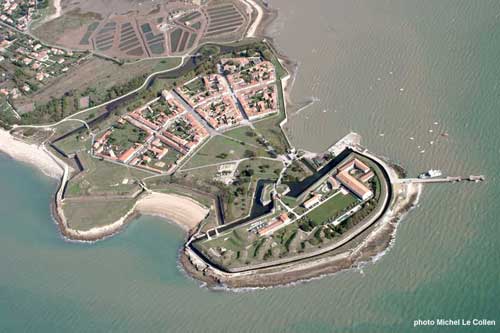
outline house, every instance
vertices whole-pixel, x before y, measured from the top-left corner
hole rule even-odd
[[[314,194],[313,197],[307,200],[303,203],[304,208],[309,209],[317,204],[321,201],[322,196],[319,194]]]
[[[120,155],[119,160],[120,161],[124,163],[128,163],[134,156],[139,148],[135,147],[130,147],[132,148],[127,149],[124,153]]]

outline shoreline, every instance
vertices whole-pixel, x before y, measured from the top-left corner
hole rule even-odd
[[[64,200],[63,192],[71,173],[68,165],[49,152],[43,144],[37,145],[24,142],[4,130],[0,130],[0,149],[16,160],[27,163],[38,168],[45,174],[60,181],[51,206],[52,215],[59,228],[61,234],[67,241],[82,242],[94,242],[111,237],[119,233],[130,223],[141,215],[157,216],[174,223],[186,231],[188,239],[180,250],[179,265],[188,276],[204,283],[207,287],[215,289],[220,288],[238,291],[257,288],[265,288],[277,286],[286,286],[313,280],[345,270],[358,268],[367,263],[374,262],[384,255],[394,243],[399,222],[418,202],[422,188],[420,185],[401,185],[405,190],[405,195],[391,202],[385,212],[373,224],[360,234],[363,238],[349,242],[319,256],[301,261],[252,270],[242,273],[228,273],[217,270],[204,262],[189,250],[190,236],[208,214],[210,210],[190,198],[177,195],[154,192],[139,195],[132,208],[120,218],[112,223],[86,230],[73,229],[66,219],[63,208]],[[285,105],[285,119],[279,124],[288,141],[284,126],[288,120],[287,107],[292,105],[291,92],[298,70],[297,64],[278,52],[272,38],[267,38],[272,49],[279,61],[289,74],[281,80]],[[261,5],[252,0],[243,0],[258,13],[256,19],[248,29],[247,38],[264,34],[269,25],[277,17],[277,11]],[[398,169],[384,163],[389,174],[398,174]]]
[[[32,144],[22,141],[14,136],[4,129],[0,129],[0,152],[3,153],[16,160],[34,167],[50,178],[58,179],[62,177],[63,173],[63,169],[60,165],[61,161],[56,161],[57,158],[49,154],[43,145]]]
[[[5,130],[0,129],[0,153],[4,153],[15,161],[29,165],[50,178],[58,180],[59,184],[50,206],[53,220],[58,225],[60,233],[67,241],[93,242],[111,237],[120,232],[131,222],[141,215],[156,216],[173,223],[181,228],[188,234],[203,220],[209,212],[208,208],[188,197],[172,194],[153,192],[144,195],[137,200],[132,208],[116,221],[105,226],[97,227],[87,230],[72,229],[67,222],[61,207],[63,202],[62,191],[68,179],[70,169],[68,165],[49,152],[43,144],[37,145],[22,141]]]
[[[376,228],[370,232],[356,248],[314,259],[286,265],[282,267],[258,270],[236,276],[226,273],[221,274],[207,269],[191,259],[187,251],[188,241],[180,251],[179,262],[181,268],[188,276],[204,283],[208,288],[230,290],[236,291],[279,286],[287,286],[316,279],[342,271],[359,268],[368,263],[378,261],[394,244],[399,223],[406,214],[417,205],[422,189],[422,185],[400,185],[406,190],[402,200],[395,200],[388,211],[374,224]],[[140,196],[132,208],[116,221],[107,225],[86,230],[72,229],[64,217],[62,192],[70,174],[68,165],[54,156],[41,145],[30,144],[22,141],[4,130],[0,130],[0,150],[17,160],[34,166],[50,177],[59,179],[60,183],[51,205],[52,216],[65,240],[72,242],[86,242],[91,243],[111,237],[119,233],[130,223],[141,215],[157,216],[175,224],[183,229],[189,237],[210,210],[190,198],[172,194],[153,192]],[[386,164],[389,173],[395,176],[401,175],[402,168]],[[186,212],[193,212],[194,208],[199,210],[190,218],[186,218]],[[170,204],[164,205],[164,201]]]
[[[186,274],[195,279],[202,282],[207,288],[237,291],[275,287],[282,287],[317,279],[350,269],[358,269],[371,262],[375,262],[388,252],[395,242],[397,227],[401,221],[418,203],[423,185],[407,184],[400,187],[405,193],[396,196],[385,213],[376,222],[360,235],[362,239],[359,244],[347,244],[313,259],[305,259],[301,262],[286,264],[239,273],[226,273],[209,266],[189,250],[187,243],[180,255],[180,262]],[[391,172],[398,172],[391,166]]]
[[[190,198],[174,194],[168,194],[156,192],[144,194],[137,200],[132,208],[128,211],[119,219],[112,223],[106,225],[85,230],[74,229],[69,225],[57,200],[57,195],[51,206],[53,217],[59,228],[61,234],[69,241],[82,242],[94,242],[106,239],[119,233],[132,222],[142,215],[159,217],[166,221],[174,224],[184,230],[188,236],[208,214],[209,209]],[[160,201],[168,202],[167,205],[160,203]]]

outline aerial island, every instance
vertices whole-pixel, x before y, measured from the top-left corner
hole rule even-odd
[[[294,64],[276,51],[270,40],[262,37],[263,26],[276,14],[263,3],[249,0],[205,1],[171,1],[146,11],[129,11],[122,15],[84,14],[90,8],[76,8],[39,18],[31,25],[15,17],[17,7],[0,21],[0,67],[11,79],[0,83],[0,127],[0,149],[19,159],[30,161],[60,181],[51,206],[62,235],[71,240],[94,242],[118,233],[139,214],[159,215],[178,224],[187,231],[185,244],[178,256],[185,272],[208,285],[236,288],[280,285],[333,273],[368,261],[390,245],[399,220],[418,200],[422,182],[408,180],[402,168],[368,150],[357,133],[332,133],[327,151],[311,152],[292,145],[286,134],[289,82],[295,68]],[[23,17],[28,21],[37,12],[31,7]]]

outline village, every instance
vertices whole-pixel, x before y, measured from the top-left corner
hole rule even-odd
[[[71,51],[67,51],[59,48],[46,46],[34,39],[15,31],[0,27],[0,94],[15,99],[22,95],[28,95],[43,88],[50,79],[59,77],[69,71],[71,67],[80,64],[85,58],[85,53],[76,53]]]
[[[42,7],[47,6],[48,1],[30,0],[4,0],[1,5],[0,12],[0,21],[5,23],[18,29],[19,30],[23,31],[27,30],[30,23],[34,17],[36,11]]]
[[[219,73],[196,77],[171,91],[163,90],[162,95],[139,108],[120,117],[116,123],[97,137],[93,144],[94,156],[161,174],[173,174],[181,162],[188,157],[209,138],[229,129],[278,112],[278,105],[275,69],[271,62],[265,61],[258,57],[243,58],[223,58],[217,66]]]

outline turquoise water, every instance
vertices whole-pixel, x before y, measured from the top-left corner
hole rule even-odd
[[[67,243],[62,239],[50,217],[49,202],[57,184],[31,168],[0,155],[0,331],[57,332],[161,331],[174,332],[499,332],[500,266],[499,184],[500,140],[497,129],[500,124],[500,66],[500,3],[496,1],[326,1],[272,0],[283,14],[272,27],[279,48],[301,64],[292,97],[298,102],[315,96],[320,101],[290,118],[289,130],[293,141],[299,146],[314,150],[325,147],[351,129],[360,132],[371,149],[393,158],[414,173],[431,168],[440,168],[451,174],[486,174],[487,183],[426,187],[417,210],[412,211],[400,226],[394,247],[374,264],[291,287],[235,293],[207,290],[185,276],[177,266],[177,252],[183,242],[182,230],[157,218],[143,217],[133,223],[119,236],[94,244]],[[488,328],[444,327],[413,328],[413,320],[436,318],[485,318],[497,320],[497,326]],[[438,135],[444,131],[450,133],[447,139]]]

